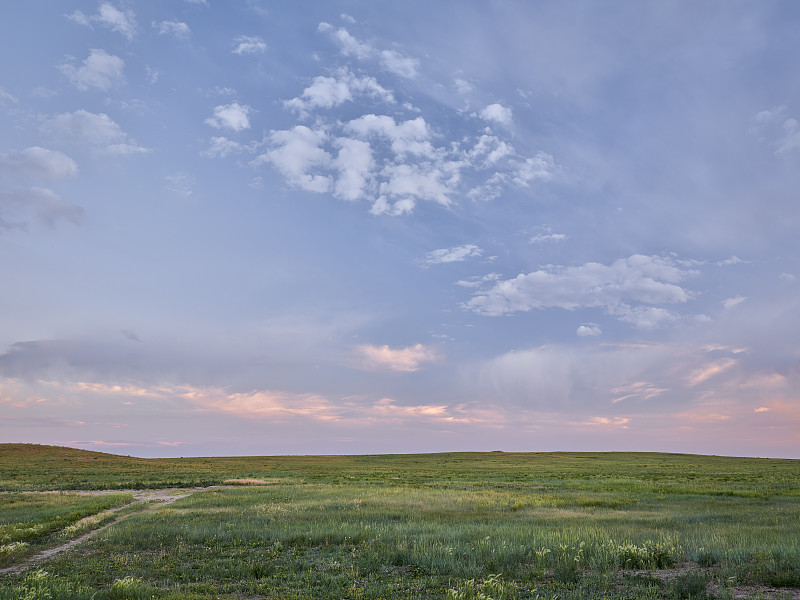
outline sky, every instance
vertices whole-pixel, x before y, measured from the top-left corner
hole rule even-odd
[[[409,453],[448,451],[653,451],[800,458],[800,17],[795,1],[463,1],[419,2],[216,0],[31,0],[0,8],[0,386],[0,441],[51,444],[141,456]]]

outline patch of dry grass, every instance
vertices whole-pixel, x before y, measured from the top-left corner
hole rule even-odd
[[[280,480],[276,478],[268,479],[244,478],[235,478],[233,479],[227,479],[222,483],[229,485],[271,485],[276,484],[280,482]]]

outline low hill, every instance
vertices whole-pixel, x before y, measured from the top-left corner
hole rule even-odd
[[[415,486],[436,486],[457,481],[466,489],[494,487],[504,489],[510,486],[543,489],[568,482],[576,488],[597,489],[613,484],[631,491],[705,493],[724,495],[800,494],[800,460],[739,458],[682,454],[613,452],[609,453],[510,453],[506,452],[331,456],[203,457],[161,459],[146,459],[64,447],[29,444],[0,444],[0,490],[134,489],[218,485],[230,479],[289,480],[306,483],[319,482],[342,484],[359,483],[381,484],[389,482]]]

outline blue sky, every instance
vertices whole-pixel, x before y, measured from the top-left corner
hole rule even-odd
[[[794,2],[306,2],[190,0],[146,1],[16,3],[2,8],[0,94],[0,438],[147,456],[418,452],[457,450],[636,450],[800,458],[800,204],[800,38],[800,7]]]

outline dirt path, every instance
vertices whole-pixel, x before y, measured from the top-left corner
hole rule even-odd
[[[104,517],[133,506],[142,505],[141,510],[129,513],[69,541],[54,547],[46,549],[16,565],[0,569],[0,576],[16,575],[78,545],[95,536],[111,526],[145,510],[150,510],[162,507],[197,492],[216,488],[216,486],[208,487],[156,489],[140,490],[96,490],[62,491],[53,493],[73,493],[83,495],[101,495],[128,492],[133,494],[134,500],[128,504],[96,514],[78,522]],[[149,502],[156,503],[149,506],[144,504]]]

